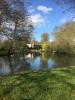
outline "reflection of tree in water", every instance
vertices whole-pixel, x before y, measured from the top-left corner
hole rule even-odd
[[[38,52],[32,52],[34,53],[29,53],[29,54],[25,56],[28,63],[30,63],[31,69],[34,70],[38,70],[42,67],[40,66],[41,64],[41,56],[40,58],[41,54]]]
[[[25,58],[24,55],[18,54],[16,54],[10,57],[10,62],[11,70],[13,70],[13,72],[17,72],[25,70],[29,70],[30,68],[30,64],[28,62],[27,63]]]
[[[52,56],[53,59],[56,63],[55,67],[63,67],[74,66],[75,64],[75,57],[73,56],[67,55],[59,56],[56,55]]]
[[[52,55],[45,53],[41,53],[41,55],[39,55],[35,53],[30,55],[29,56],[21,54],[16,54],[12,56],[6,57],[0,57],[0,75],[12,74],[18,72],[26,71],[33,70],[46,70],[53,67],[62,67],[75,66],[75,57],[73,56],[64,55],[62,56]]]
[[[32,53],[34,58],[36,58],[36,57],[41,55],[41,53],[39,52],[34,52]]]
[[[11,72],[10,65],[8,59],[8,57],[4,56],[6,57],[0,57],[0,73],[1,75],[5,74],[9,74]]]
[[[44,53],[42,53],[41,60],[42,64],[41,62],[41,68],[45,70],[48,69],[48,61],[49,57]]]
[[[42,53],[41,59],[42,65],[41,64],[42,68],[46,68],[51,67],[49,68],[54,67],[65,67],[74,66],[75,64],[75,57],[74,56],[66,55],[61,56],[60,54],[60,56],[53,54],[55,55],[49,54],[47,54],[47,51],[46,53]],[[50,61],[49,65],[48,66],[49,59]]]

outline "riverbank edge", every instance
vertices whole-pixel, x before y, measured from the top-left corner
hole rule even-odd
[[[69,70],[74,69],[75,71],[75,66],[70,66],[68,67],[64,67],[60,68],[58,67],[46,70],[41,70],[35,71],[31,70],[33,71],[24,71],[17,73],[10,74],[6,75],[1,75],[0,78],[7,77],[9,77],[14,76],[12,77],[16,76],[20,75],[19,76],[21,75],[28,74],[33,74],[37,73],[38,74],[42,73],[46,72],[44,73],[57,71],[65,70]]]
[[[53,55],[62,56],[66,55],[71,56],[75,56],[75,53],[68,53],[60,52],[62,53],[58,52],[53,52],[41,50],[31,49],[30,49],[26,51],[15,50],[15,52],[4,51],[0,51],[0,56],[9,56],[13,54],[21,54],[34,53],[43,53],[43,52],[49,55]]]

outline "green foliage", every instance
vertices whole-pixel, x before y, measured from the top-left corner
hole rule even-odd
[[[50,51],[50,46],[49,42],[43,42],[42,45],[42,50],[48,52],[46,51]]]

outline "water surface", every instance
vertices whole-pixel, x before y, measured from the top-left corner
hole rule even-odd
[[[30,53],[26,55],[22,54],[19,54],[13,55],[9,57],[8,56],[0,57],[0,75],[5,75],[17,73],[25,71],[33,71],[38,70],[36,71],[42,70],[46,70],[56,67],[64,67],[75,66],[75,57],[71,56],[65,56],[67,55],[61,56],[52,55],[41,53],[43,54],[37,53],[32,53],[32,54]]]

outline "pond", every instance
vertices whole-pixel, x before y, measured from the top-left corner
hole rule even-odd
[[[33,71],[46,70],[51,69],[55,67],[57,68],[58,67],[64,67],[75,66],[75,57],[73,56],[65,56],[67,55],[63,56],[51,55],[43,53],[42,54],[40,53],[30,53],[26,54],[25,55],[23,54],[18,54],[9,56],[11,57],[6,56],[0,57],[0,75],[5,75],[19,73],[25,71]]]

